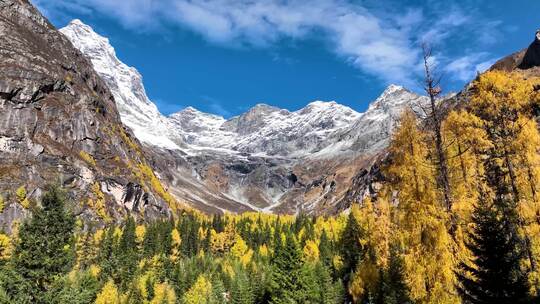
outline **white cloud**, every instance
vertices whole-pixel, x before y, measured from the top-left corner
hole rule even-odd
[[[198,33],[213,43],[262,47],[270,45],[283,38],[302,39],[306,38],[323,39],[330,42],[334,52],[358,68],[388,83],[393,82],[409,85],[413,84],[419,72],[417,68],[420,59],[419,42],[423,40],[438,43],[454,34],[472,19],[463,12],[455,8],[435,13],[416,8],[403,7],[400,11],[375,14],[362,6],[345,0],[146,0],[73,0],[68,3],[64,0],[33,0],[36,4],[49,12],[63,10],[93,11],[115,18],[126,27],[138,30],[145,30],[159,28],[165,24],[188,28]],[[464,78],[462,62],[455,62],[448,70],[457,70],[460,78]]]
[[[476,53],[464,56],[450,61],[446,66],[445,71],[449,72],[452,77],[457,80],[462,81],[471,81],[475,77],[477,73],[481,73],[485,71],[494,64],[495,60],[491,58],[487,58],[489,54],[485,53]]]

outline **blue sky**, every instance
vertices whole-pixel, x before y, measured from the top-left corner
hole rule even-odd
[[[527,46],[533,39],[535,30],[539,27],[540,0],[456,0],[452,1],[414,0],[407,1],[387,0],[346,1],[342,0],[118,0],[31,0],[58,27],[65,26],[71,19],[78,18],[90,25],[100,34],[109,37],[121,60],[140,71],[148,94],[165,115],[189,106],[228,117],[241,113],[257,103],[265,103],[292,110],[299,109],[314,100],[336,101],[363,112],[389,83],[401,84],[418,92],[421,73],[420,43],[425,40],[432,45],[439,71],[444,75],[443,88],[447,91],[457,91],[479,71],[484,69],[497,59]]]

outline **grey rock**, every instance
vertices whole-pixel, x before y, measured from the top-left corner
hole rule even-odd
[[[9,208],[0,215],[0,224],[7,228],[10,222],[27,216],[28,212],[21,211],[13,200],[15,190],[23,185],[31,198],[38,200],[47,184],[56,183],[67,187],[73,209],[83,208],[87,200],[95,197],[91,186],[96,182],[102,186],[101,191],[106,192],[106,181],[114,179],[129,196],[129,204],[137,208],[125,208],[116,204],[114,195],[106,194],[106,204],[111,213],[120,216],[130,212],[142,217],[168,216],[170,211],[165,202],[147,186],[140,185],[146,181],[137,180],[132,171],[135,164],[147,162],[139,143],[130,131],[123,126],[113,97],[107,85],[94,70],[92,64],[26,0],[0,0],[0,193],[10,193]],[[91,219],[92,210],[83,210],[79,212]],[[149,206],[143,211],[138,207],[144,205]],[[81,157],[83,152],[92,159]]]

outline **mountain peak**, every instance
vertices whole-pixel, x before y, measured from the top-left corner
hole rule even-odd
[[[104,40],[108,43],[108,38],[102,36],[96,33],[92,27],[79,19],[72,19],[74,20],[70,21],[68,25],[61,29],[60,30],[64,35],[73,34],[77,33],[76,34],[82,37],[95,38],[95,39]]]
[[[69,26],[88,26],[79,19],[73,19],[73,21],[72,19],[68,25]]]
[[[390,85],[386,87],[386,88],[383,92],[383,94],[390,94],[394,93],[398,91],[400,91],[407,90],[402,86],[394,84],[390,84]]]
[[[249,112],[265,112],[280,111],[281,109],[277,107],[273,106],[263,103],[258,103],[249,110]]]
[[[321,107],[325,108],[334,106],[339,105],[334,101],[326,101],[316,100],[312,102],[311,102],[306,106],[309,107]]]
[[[70,41],[78,49],[90,60],[95,70],[105,82],[113,94],[122,122],[133,130],[135,134],[141,141],[170,149],[178,149],[178,146],[165,136],[167,128],[160,123],[165,119],[159,112],[155,104],[150,101],[146,94],[142,81],[142,77],[136,69],[128,66],[117,57],[114,49],[111,45],[108,38],[102,36],[95,32],[91,26],[84,24],[79,18],[71,21],[68,25],[60,30]]]

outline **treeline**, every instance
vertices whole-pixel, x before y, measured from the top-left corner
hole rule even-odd
[[[405,111],[390,144],[390,164],[384,169],[387,181],[376,199],[367,199],[352,206],[348,213],[332,217],[286,216],[252,213],[240,215],[208,216],[187,210],[173,219],[144,224],[128,217],[120,224],[99,228],[83,224],[66,211],[62,191],[54,188],[47,192],[31,218],[21,224],[11,236],[0,235],[0,303],[343,303],[538,303],[540,288],[540,188],[540,135],[535,117],[540,105],[539,81],[516,73],[488,72],[474,82],[466,102],[450,111],[439,103],[434,103],[421,113]],[[436,89],[428,83],[428,90]]]

